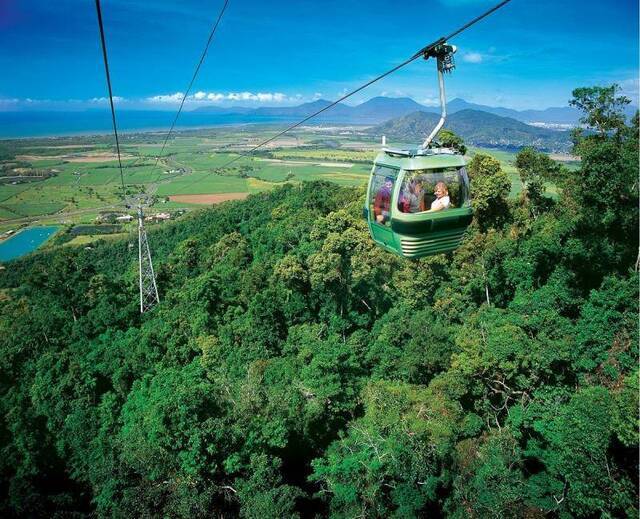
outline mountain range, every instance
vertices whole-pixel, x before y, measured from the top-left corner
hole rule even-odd
[[[551,150],[569,149],[568,129],[577,124],[581,114],[572,107],[560,107],[543,110],[517,110],[470,103],[457,97],[447,104],[447,126],[457,132],[470,144],[520,147],[526,145],[532,145]],[[433,126],[439,115],[439,108],[422,105],[409,98],[375,97],[356,106],[339,103],[314,118],[309,124],[319,123],[354,124],[372,126],[375,134],[385,133],[389,138],[408,137],[412,141],[423,138],[428,126]],[[101,109],[71,112],[42,112],[38,111],[0,112],[0,138],[13,138],[111,131],[111,120],[107,111]],[[284,124],[300,120],[332,104],[321,99],[296,106],[251,108],[242,106],[224,107],[207,106],[181,113],[178,128],[202,128],[220,125],[255,123]],[[168,127],[173,117],[171,111],[123,110],[118,113],[119,128],[124,131],[146,131]],[[637,108],[627,106],[626,115],[632,115]]]
[[[524,117],[521,112],[504,108],[495,108],[472,104],[460,99],[455,99],[448,103],[448,114],[445,126],[461,136],[468,144],[481,146],[517,148],[525,146],[533,146],[546,151],[568,151],[571,144],[568,132],[555,130],[527,124],[513,116]],[[376,97],[356,106],[351,106],[340,103],[316,117],[313,121],[375,125],[366,131],[378,139],[383,135],[394,142],[421,142],[430,132],[440,118],[439,109],[422,105],[409,98],[396,98]],[[257,119],[277,118],[283,120],[294,120],[306,117],[332,104],[324,99],[291,107],[261,107],[242,114]],[[198,115],[211,114],[223,114],[220,107],[197,109]],[[542,113],[559,115],[564,109],[551,109]],[[537,111],[530,110],[526,112],[530,115]],[[568,113],[565,118],[556,120],[568,120]]]
[[[340,103],[320,115],[315,119],[326,122],[336,122],[358,124],[378,124],[393,118],[401,117],[417,111],[435,113],[439,113],[441,108],[422,105],[407,97],[393,98],[379,96],[355,106]],[[447,111],[449,115],[465,110],[475,110],[513,119],[524,123],[545,126],[577,125],[582,114],[574,107],[553,107],[542,110],[519,110],[471,103],[459,98],[455,98],[447,103]],[[260,118],[265,117],[302,118],[330,105],[330,101],[321,99],[296,106],[284,107],[262,107],[253,109],[245,107],[203,107],[196,109],[191,113],[230,114],[252,115]],[[625,114],[630,118],[638,108],[634,106],[628,106]]]
[[[353,107],[340,102],[314,119],[316,121],[357,124],[377,124],[418,110],[431,110],[409,98],[398,98],[376,97]],[[281,107],[261,107],[253,109],[248,109],[244,107],[202,107],[191,112],[201,114],[207,113],[214,114],[242,114],[247,116],[251,115],[260,118],[272,117],[298,119],[303,118],[331,105],[330,101],[321,99],[295,106]]]

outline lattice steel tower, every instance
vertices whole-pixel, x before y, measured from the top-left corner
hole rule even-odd
[[[121,180],[123,202],[127,209],[138,207],[139,267],[140,312],[143,313],[153,308],[159,301],[159,297],[152,262],[150,250],[144,226],[144,218],[143,207],[153,203],[153,199],[144,193],[128,197],[125,182],[121,156],[112,88],[109,70],[108,57],[101,10],[100,0],[95,0],[106,78],[108,89],[113,128]]]
[[[139,280],[140,302],[140,312],[143,313],[152,309],[159,301],[159,297],[155,277],[149,245],[144,224],[144,214],[142,204],[138,204],[138,227],[139,249]]]

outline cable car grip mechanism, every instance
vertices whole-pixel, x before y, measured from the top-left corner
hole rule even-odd
[[[436,126],[419,149],[426,150],[439,131],[440,131],[446,119],[446,101],[444,81],[444,73],[451,73],[455,67],[454,54],[457,50],[456,46],[443,42],[435,46],[424,51],[423,56],[426,61],[431,57],[436,58],[437,62],[437,66],[439,89],[439,94],[441,109],[441,116],[439,121]]]

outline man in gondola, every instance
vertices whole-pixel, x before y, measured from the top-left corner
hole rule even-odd
[[[376,194],[374,201],[374,213],[377,223],[384,224],[389,221],[390,216],[391,198],[394,179],[391,177],[385,177],[384,183]]]

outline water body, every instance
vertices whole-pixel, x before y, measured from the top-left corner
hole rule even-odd
[[[0,139],[34,137],[108,134],[113,131],[110,112],[89,110],[81,112],[0,112]],[[260,123],[267,124],[281,122],[291,119],[277,116],[262,116],[247,114],[225,114],[182,112],[176,129],[190,129],[239,124]],[[118,129],[123,132],[146,131],[168,131],[176,113],[169,111],[117,111]]]
[[[34,227],[25,229],[10,238],[0,242],[0,262],[4,262],[21,257],[35,250],[51,237],[57,230],[58,226],[49,226],[45,227]]]

